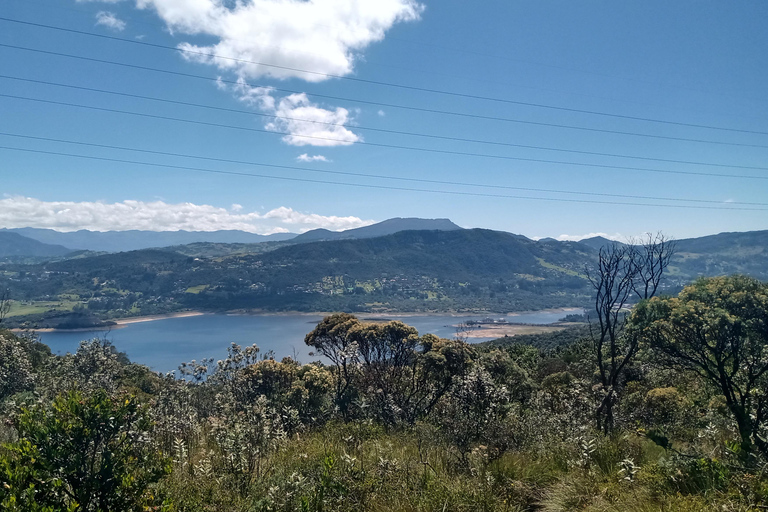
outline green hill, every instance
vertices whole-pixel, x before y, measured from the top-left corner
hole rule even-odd
[[[460,229],[444,231],[402,231],[383,237],[300,243],[273,242],[265,245],[262,253],[253,253],[251,247],[231,246],[228,256],[215,246],[178,247],[184,254],[171,250],[145,250],[78,258],[33,265],[7,264],[0,269],[0,286],[10,286],[14,298],[33,304],[48,304],[59,300],[77,313],[77,307],[102,319],[141,314],[153,314],[187,309],[222,310],[242,309],[272,311],[479,312],[503,312],[589,305],[592,290],[584,275],[584,267],[594,264],[598,250],[582,242],[535,241],[509,233],[479,229]],[[728,233],[695,239],[680,240],[662,290],[670,294],[701,275],[745,273],[761,279],[768,279],[768,231],[745,233]]]

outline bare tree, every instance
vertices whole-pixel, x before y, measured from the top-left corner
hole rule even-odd
[[[472,331],[475,327],[475,323],[461,322],[456,325],[454,339],[465,343],[468,342],[469,336]]]
[[[639,338],[625,334],[628,307],[637,299],[647,299],[655,295],[659,288],[662,276],[670,261],[675,245],[662,234],[650,235],[639,244],[632,242],[625,244],[615,243],[601,248],[598,254],[598,261],[595,269],[587,269],[587,276],[595,291],[594,307],[595,321],[588,316],[592,343],[598,368],[603,397],[596,411],[597,427],[606,433],[612,432],[614,424],[614,407],[618,399],[618,392],[624,372],[639,350]]]
[[[0,292],[0,324],[1,324],[9,312],[11,307],[11,298],[10,289],[6,288]]]
[[[668,238],[660,231],[655,234],[649,233],[637,242],[633,242],[632,258],[636,269],[636,278],[633,284],[633,290],[639,299],[647,299],[653,297],[657,292],[664,272],[668,266],[676,248],[676,242]]]

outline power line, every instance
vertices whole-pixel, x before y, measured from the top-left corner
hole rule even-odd
[[[498,184],[490,185],[475,183],[391,176],[387,175],[349,172],[265,163],[169,152],[87,142],[11,133],[0,132],[0,136],[19,138],[31,140],[59,143],[105,149],[136,152],[155,155],[168,156],[252,166],[267,167],[308,172],[360,177],[456,186],[482,188],[505,189],[533,192],[539,192],[621,198],[701,203],[722,204],[724,201],[712,200],[660,197],[590,192],[580,192],[574,191],[510,186]],[[743,202],[733,201],[727,204],[737,204],[761,206],[768,206],[768,203]]]
[[[414,46],[421,46],[441,49],[456,53],[486,57],[492,59],[550,68],[569,72],[640,83],[666,88],[690,91],[711,95],[727,97],[737,97],[717,91],[678,86],[670,83],[656,82],[582,69],[536,61],[482,52],[478,50],[441,45],[387,35],[386,39],[397,41]],[[36,0],[15,0],[27,4],[37,4],[52,8],[85,14],[93,14],[92,10],[56,5]],[[461,77],[463,79],[483,83],[489,83],[507,86],[560,93],[565,91],[528,86],[492,80],[482,80],[473,78]],[[167,24],[150,22],[138,19],[134,16],[126,16],[124,12],[120,18],[126,17],[133,24],[145,25],[163,30],[167,29]],[[451,74],[383,64],[378,64],[379,66],[405,70],[407,71],[441,75],[446,76],[455,76]],[[567,94],[644,105],[648,104],[617,98],[610,98],[571,92]],[[310,55],[321,55],[315,52],[291,48],[290,50]],[[259,47],[287,49],[277,45],[254,45]],[[741,99],[758,100],[762,102],[762,98],[737,96]],[[332,29],[331,25],[317,25]],[[235,41],[243,42],[246,40],[231,38]],[[253,44],[252,40],[247,43]]]
[[[267,114],[246,110],[215,106],[147,96],[129,93],[48,81],[5,75],[0,75],[0,78],[72,89],[87,91],[159,102],[255,116],[271,118],[277,117],[273,114]],[[678,137],[585,127],[523,120],[510,119],[510,121],[522,124],[588,131],[602,133],[697,143],[768,149],[768,145],[750,144]],[[501,146],[519,147],[515,144],[493,141],[411,132],[370,127],[355,125],[355,129],[410,136]],[[334,126],[339,125],[336,123],[280,116],[281,120],[286,120]]]
[[[553,198],[509,195],[473,192],[440,190],[353,183],[259,174],[166,164],[93,156],[5,146],[0,146],[0,149],[13,151],[88,159],[93,160],[135,165],[140,165],[198,172],[292,181],[310,183],[336,185],[402,191],[496,198],[549,201],[554,202],[583,203],[628,206],[642,206],[658,208],[676,208],[718,210],[768,211],[764,208],[720,207],[703,206],[636,203],[620,201],[600,201],[580,199]]]
[[[261,133],[281,135],[308,139],[347,143],[348,141],[333,138],[307,135],[297,135],[292,133],[194,120],[101,107],[12,95],[0,94],[0,97],[72,107],[177,122]],[[694,165],[723,168],[732,168],[756,170],[768,170],[768,167],[749,166],[678,160],[575,150],[526,145],[513,145],[519,148],[597,156]],[[563,163],[569,165],[580,165],[594,167],[618,168],[615,166],[605,166],[594,164],[581,164],[568,162],[548,161],[541,159],[526,159],[518,157],[437,149],[399,145],[358,141],[347,145],[355,144],[376,147],[463,156],[522,161],[534,161],[542,163]],[[757,176],[704,173],[685,171],[659,170],[635,168],[635,170],[675,174],[689,174],[709,176],[746,178],[751,179],[763,179]]]
[[[250,64],[284,70],[356,82],[442,95],[539,108],[608,117],[666,124],[730,131],[742,131],[742,130],[727,128],[693,124],[603,112],[512,100],[508,99],[478,95],[393,83],[332,74],[279,65],[246,60],[209,53],[195,51],[161,44],[123,38],[68,28],[3,17],[0,17],[0,21],[77,34],[149,47],[205,57],[221,59],[239,63]]]
[[[80,60],[102,64],[106,64],[152,72],[197,79],[234,85],[242,85],[255,88],[265,88],[288,94],[302,94],[302,91],[224,79],[220,77],[213,78],[208,76],[151,67],[65,53],[0,43],[0,47]],[[495,116],[491,116],[439,109],[435,109],[345,97],[316,93],[310,93],[315,97],[339,101],[344,101],[389,108],[394,108],[418,112],[494,121],[520,123],[518,119]],[[671,125],[757,135],[768,135],[768,132],[752,130],[718,127],[709,125],[705,125],[639,118],[631,118],[634,119]]]

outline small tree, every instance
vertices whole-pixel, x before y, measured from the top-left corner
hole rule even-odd
[[[454,376],[467,373],[473,355],[470,347],[462,341],[441,339],[430,334],[420,337],[414,328],[398,321],[389,322],[385,324],[361,323],[354,316],[342,313],[328,316],[306,337],[305,342],[314,347],[334,364],[336,385],[335,399],[342,412],[346,412],[351,398],[357,393],[364,395],[377,418],[389,424],[401,422],[412,423],[430,412],[450,387]]]
[[[490,448],[493,456],[499,456],[505,451],[506,445],[514,442],[505,427],[505,419],[510,409],[509,394],[506,386],[496,383],[490,374],[480,365],[476,365],[465,377],[458,379],[441,405],[435,419],[440,428],[441,433],[458,449],[462,461],[466,463],[467,455],[478,443]]]
[[[631,319],[631,329],[637,337],[648,341],[653,348],[668,356],[668,362],[672,367],[696,372],[721,392],[737,425],[743,450],[748,453],[756,448],[768,457],[768,442],[765,437],[768,418],[768,285],[746,276],[727,277],[703,278],[684,289],[677,298],[656,298],[639,304]]]
[[[334,401],[344,415],[346,414],[350,400],[349,393],[352,383],[355,365],[357,361],[357,344],[349,335],[350,331],[362,325],[355,316],[345,313],[338,313],[325,317],[305,338],[305,344],[314,348],[334,365],[336,372]]]
[[[35,379],[35,375],[29,355],[25,349],[26,340],[17,337],[12,334],[6,332],[0,334],[0,403],[15,393],[32,389]]]

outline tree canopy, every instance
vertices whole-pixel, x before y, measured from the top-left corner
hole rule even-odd
[[[768,454],[768,444],[765,438],[765,423],[768,418],[768,285],[745,276],[702,278],[686,288],[676,297],[656,297],[639,305],[632,316],[631,328],[656,349],[665,354],[672,366],[696,372],[721,392],[738,426],[743,448],[748,450],[755,444],[764,454]]]

